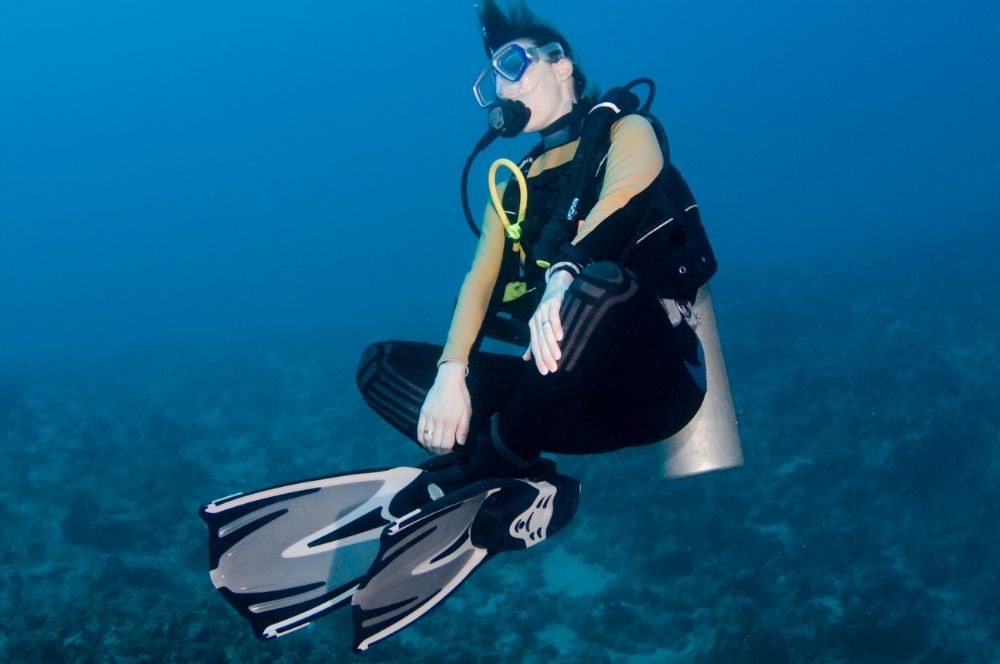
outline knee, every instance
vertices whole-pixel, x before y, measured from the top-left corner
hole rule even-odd
[[[602,281],[612,283],[616,283],[622,281],[625,275],[624,269],[616,262],[608,261],[598,261],[589,264],[582,272],[580,276],[596,281]]]
[[[356,384],[359,390],[364,393],[372,378],[378,371],[389,351],[390,344],[386,342],[379,342],[370,345],[362,351],[356,374]]]
[[[595,302],[609,299],[618,300],[623,296],[628,297],[637,288],[632,274],[617,263],[610,261],[591,262],[576,278],[570,288],[571,293],[586,300]]]

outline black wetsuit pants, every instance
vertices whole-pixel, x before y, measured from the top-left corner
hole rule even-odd
[[[533,360],[526,362],[518,356],[475,351],[470,358],[467,382],[472,404],[469,440],[490,440],[504,458],[520,467],[531,464],[543,452],[582,454],[603,452],[659,441],[679,431],[697,411],[704,397],[703,360],[695,333],[684,322],[674,327],[659,300],[642,290],[631,274],[614,263],[593,263],[570,284],[560,311],[564,334],[558,371],[542,376]],[[374,344],[365,349],[356,377],[365,401],[392,426],[417,444],[417,424],[421,407],[435,378],[442,347],[419,342],[389,341]]]

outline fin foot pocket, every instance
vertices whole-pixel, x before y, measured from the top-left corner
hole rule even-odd
[[[352,597],[355,649],[362,650],[410,625],[446,599],[485,561],[500,552],[526,549],[557,533],[571,521],[578,507],[580,484],[576,479],[556,473],[554,464],[550,461],[538,467],[548,475],[540,480],[506,478],[481,480],[431,503],[382,532],[378,556]]]

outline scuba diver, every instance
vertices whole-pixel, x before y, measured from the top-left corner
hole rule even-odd
[[[471,267],[462,284],[444,346],[410,341],[377,342],[363,352],[356,381],[365,400],[386,422],[433,455],[421,465],[345,473],[223,498],[203,506],[200,513],[209,526],[211,575],[214,585],[264,639],[284,635],[343,605],[352,604],[356,649],[362,650],[408,625],[445,599],[483,562],[499,552],[529,548],[564,528],[576,512],[580,482],[559,473],[543,453],[594,454],[662,441],[685,429],[706,401],[707,379],[714,375],[693,325],[697,303],[717,265],[689,188],[670,160],[665,133],[648,110],[654,87],[643,107],[629,85],[599,97],[587,91],[587,80],[566,37],[537,18],[522,1],[506,13],[492,0],[477,6],[488,63],[474,83],[474,96],[487,111],[490,127],[467,162],[462,187],[467,220],[480,237]],[[503,160],[490,170],[511,169],[510,181],[492,187],[492,200],[478,229],[469,216],[465,181],[473,158],[497,137],[525,133],[538,133],[540,144],[519,164]],[[488,337],[524,345],[520,355],[482,351],[479,345]]]
[[[666,167],[662,148],[650,120],[635,112],[613,122],[600,180],[591,180],[590,205],[577,204],[575,218],[567,219],[558,208],[572,180],[571,171],[585,121],[598,100],[586,95],[586,77],[574,60],[569,42],[558,32],[537,20],[522,3],[509,18],[490,0],[478,7],[490,64],[475,82],[476,99],[485,107],[500,102],[523,105],[523,132],[539,132],[542,148],[526,167],[527,209],[516,239],[507,232],[507,211],[518,210],[519,187],[508,184],[502,194],[502,210],[487,209],[473,263],[461,288],[444,346],[398,341],[374,344],[365,353],[358,371],[358,386],[369,405],[399,431],[434,454],[453,454],[469,479],[522,474],[544,453],[590,454],[661,441],[680,430],[699,409],[706,390],[697,337],[679,313],[674,321],[653,284],[621,260],[636,234]],[[529,343],[522,357],[477,350],[492,317],[507,310],[525,320]],[[706,263],[715,261],[705,243]]]

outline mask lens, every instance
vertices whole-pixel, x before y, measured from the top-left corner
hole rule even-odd
[[[495,76],[492,67],[487,67],[479,76],[476,80],[473,87],[473,93],[478,104],[482,107],[488,107],[497,100]]]
[[[520,81],[531,63],[540,59],[540,55],[544,55],[548,61],[554,62],[566,56],[559,42],[553,42],[540,48],[534,47],[527,49],[515,43],[504,47],[494,54],[490,66],[483,71],[476,80],[473,87],[473,93],[480,106],[487,107],[498,100],[497,89],[498,76],[512,83]]]
[[[504,49],[494,57],[493,64],[498,74],[513,82],[519,80],[530,63],[527,54],[524,49],[515,44]]]

